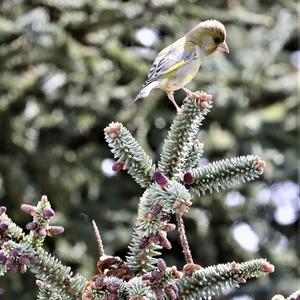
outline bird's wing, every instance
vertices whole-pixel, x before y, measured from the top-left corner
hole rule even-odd
[[[143,86],[144,87],[154,81],[169,73],[173,72],[184,65],[188,62],[192,60],[197,58],[198,56],[196,49],[196,45],[191,42],[185,43],[185,36],[161,51],[157,56],[152,65],[148,74],[148,77]]]

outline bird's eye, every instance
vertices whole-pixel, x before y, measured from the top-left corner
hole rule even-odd
[[[215,38],[214,39],[215,43],[218,44],[220,43],[220,39],[221,38],[217,37]]]

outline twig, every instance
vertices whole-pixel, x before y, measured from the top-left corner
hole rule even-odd
[[[181,213],[177,213],[176,216],[176,217],[178,228],[179,235],[181,243],[183,250],[184,256],[187,264],[193,264],[193,260],[192,256],[187,239],[183,220],[182,215]]]
[[[99,255],[100,257],[105,255],[105,253],[102,240],[100,234],[99,230],[94,220],[92,220],[92,224],[94,231],[96,239],[99,252]]]

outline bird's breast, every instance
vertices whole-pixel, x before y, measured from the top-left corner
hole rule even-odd
[[[193,60],[189,62],[168,75],[168,77],[164,79],[159,87],[164,90],[176,90],[180,89],[189,83],[196,75],[199,69],[201,62],[200,60]]]

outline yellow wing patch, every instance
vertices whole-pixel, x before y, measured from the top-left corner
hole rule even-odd
[[[168,69],[164,72],[161,74],[164,75],[168,74],[176,70],[182,66],[186,64],[186,61],[184,60],[182,60],[180,61]]]

